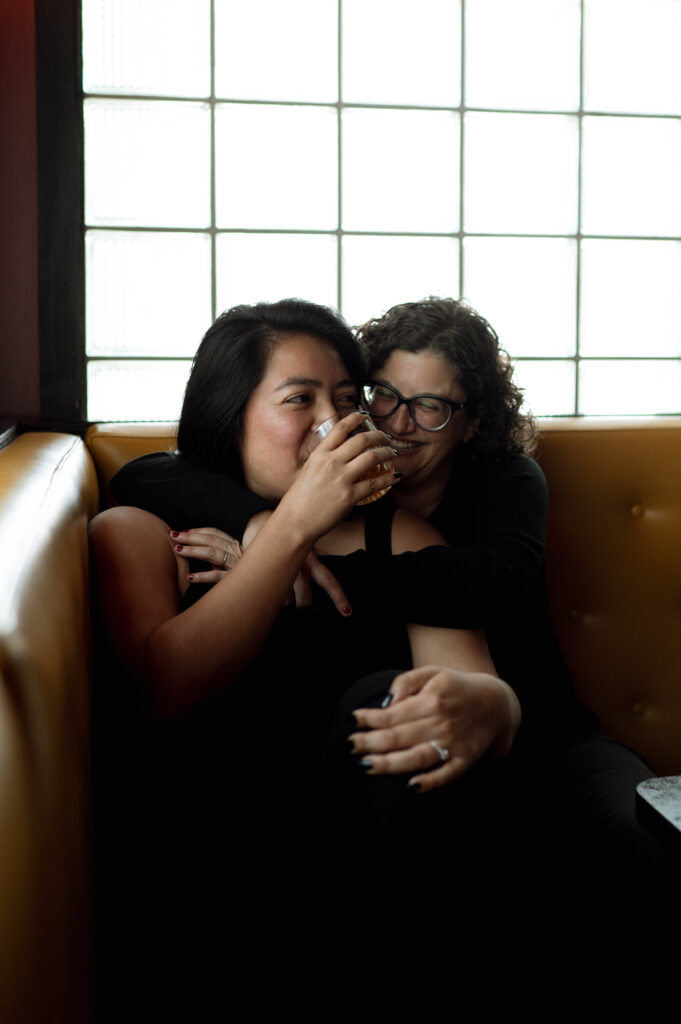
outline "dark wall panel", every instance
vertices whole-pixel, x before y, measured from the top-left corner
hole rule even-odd
[[[38,417],[40,413],[40,363],[38,321],[38,194],[37,171],[35,57],[35,21],[33,0],[1,0],[2,28],[0,32],[0,311],[0,418]]]

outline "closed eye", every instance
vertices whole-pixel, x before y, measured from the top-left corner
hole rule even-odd
[[[436,398],[431,396],[420,396],[415,400],[420,408],[426,411],[433,411],[440,410],[444,404]]]

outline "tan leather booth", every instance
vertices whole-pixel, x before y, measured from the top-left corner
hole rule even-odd
[[[121,464],[142,453],[175,447],[174,424],[111,424],[91,426],[85,440],[60,433],[23,433],[0,452],[0,920],[0,1020],[5,1024],[80,1024],[91,1019],[91,934],[89,893],[91,877],[90,706],[91,656],[88,579],[87,522],[100,506],[110,503],[107,482]],[[599,714],[605,731],[642,751],[659,774],[681,774],[681,417],[646,421],[563,419],[542,421],[538,457],[548,479],[551,499],[547,568],[554,623],[579,696]]]
[[[548,479],[550,498],[547,570],[554,623],[579,696],[599,714],[605,731],[640,750],[661,774],[681,772],[681,417],[644,420],[562,418],[541,420],[538,459]],[[139,426],[110,424],[91,427],[86,440],[94,455],[103,489],[111,475],[136,451],[172,450],[175,436],[173,424]]]
[[[80,438],[71,435],[33,433],[21,435],[0,453],[0,775],[0,1020],[11,1023],[78,1024],[89,1019],[90,993],[90,662],[91,654],[87,541],[87,523],[99,504],[94,463]]]

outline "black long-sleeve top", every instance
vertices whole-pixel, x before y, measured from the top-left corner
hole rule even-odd
[[[541,468],[531,459],[521,456],[473,467],[463,457],[455,462],[444,497],[430,519],[451,545],[390,557],[360,553],[325,559],[354,603],[353,590],[370,586],[373,602],[392,608],[398,599],[402,620],[456,628],[484,628],[498,673],[515,688],[522,705],[526,729],[536,722],[545,736],[593,728],[595,719],[571,698],[571,681],[559,651],[549,615],[544,570],[548,492]],[[154,453],[129,462],[112,479],[109,486],[119,503],[139,506],[158,515],[176,529],[212,525],[240,539],[250,517],[270,505],[235,481],[221,475],[204,471],[180,455]]]

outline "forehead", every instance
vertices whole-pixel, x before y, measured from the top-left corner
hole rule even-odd
[[[276,386],[276,381],[290,377],[306,377],[328,375],[342,379],[348,379],[349,375],[340,355],[330,343],[313,335],[302,333],[295,333],[275,338],[272,344],[263,379]]]
[[[376,375],[395,386],[401,393],[407,396],[423,393],[428,393],[459,400],[464,398],[457,369],[446,357],[430,350],[414,352],[395,350],[390,355]]]

